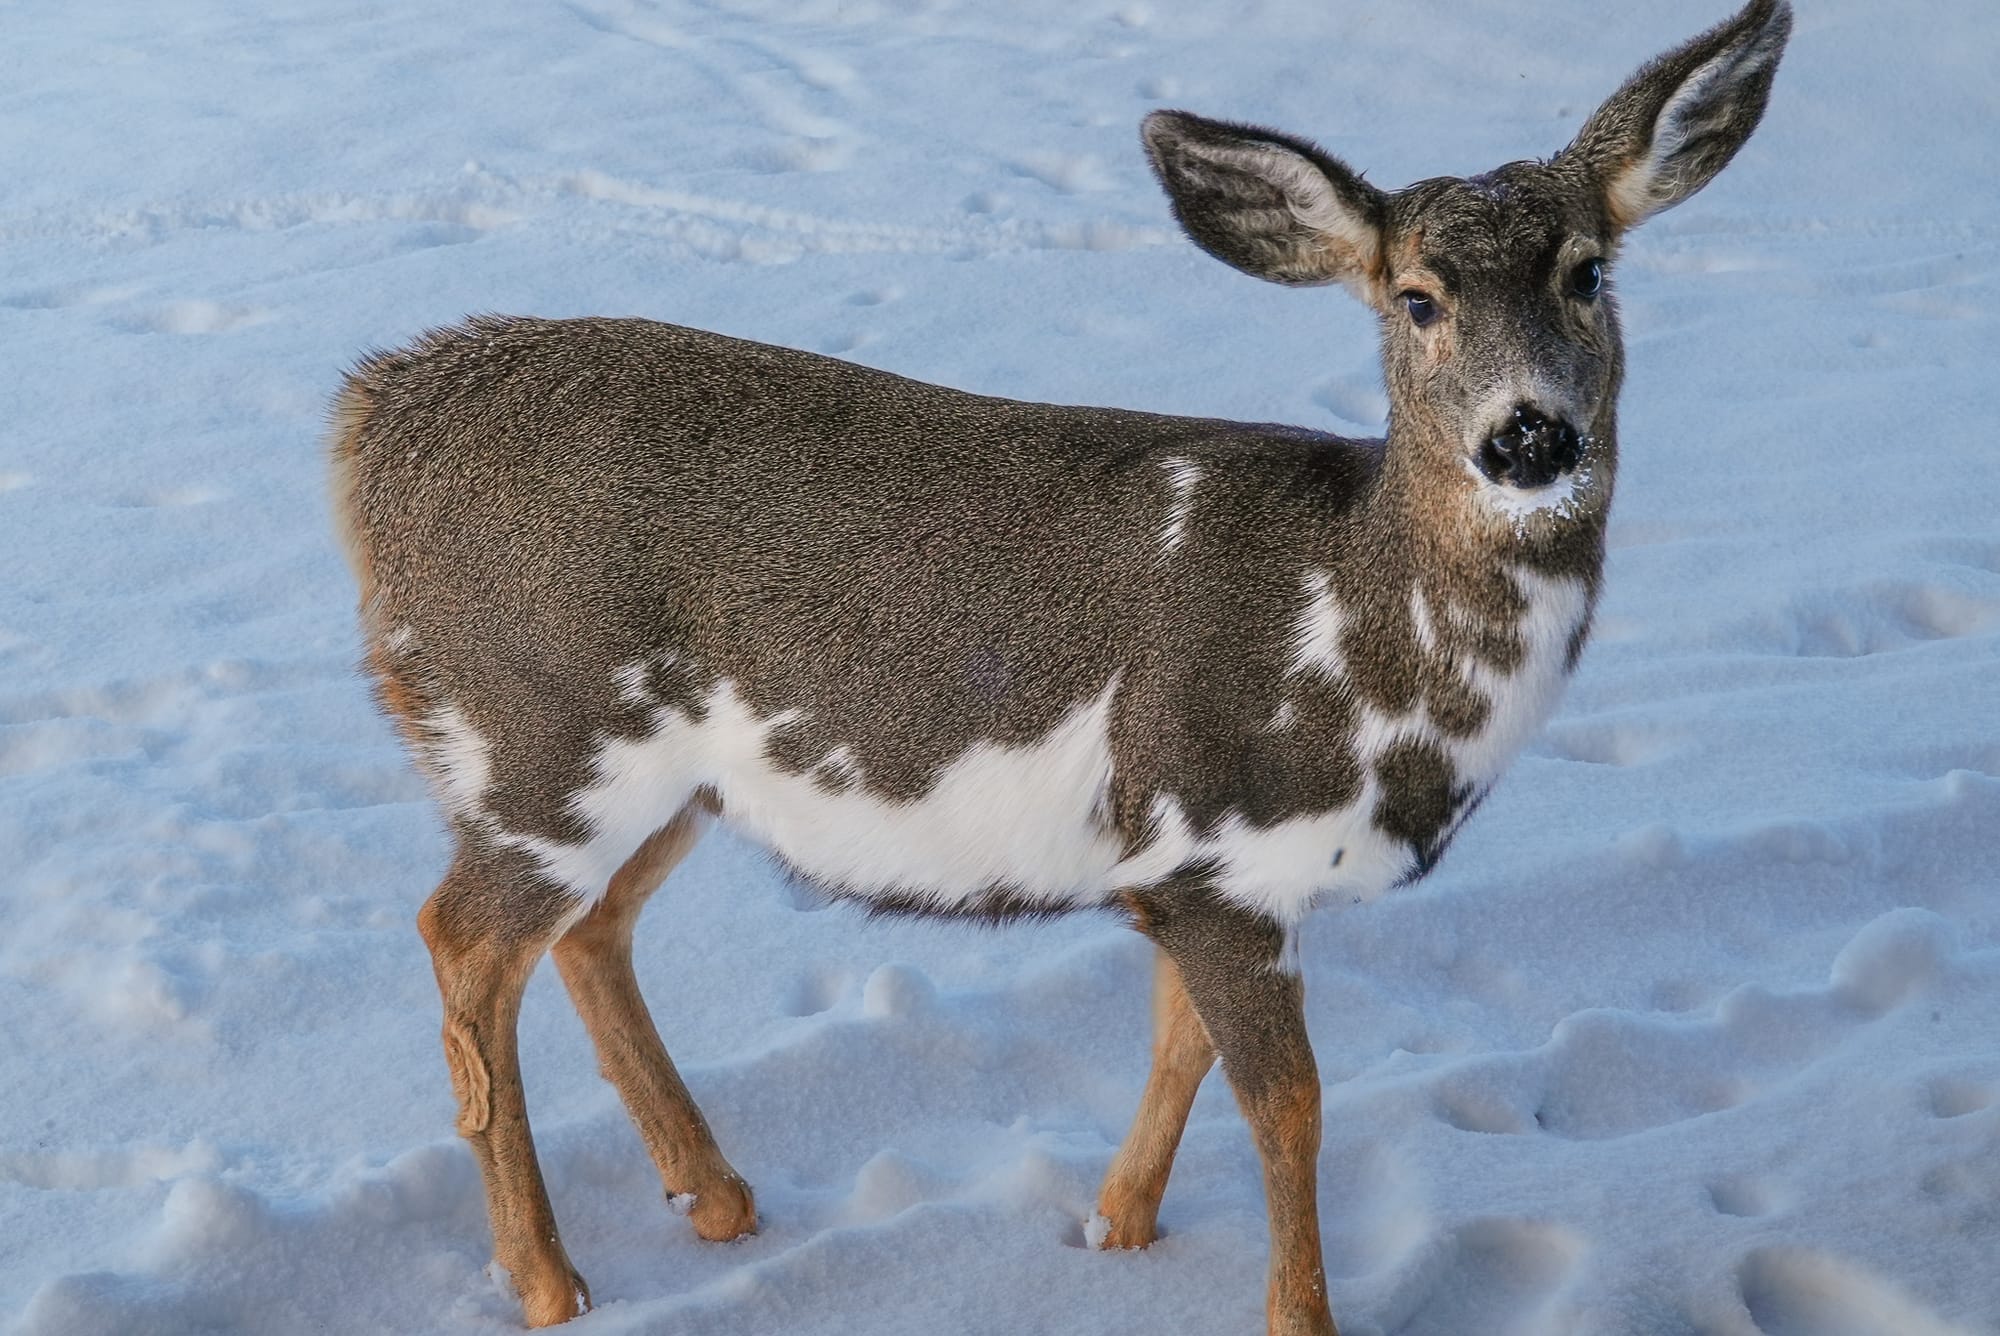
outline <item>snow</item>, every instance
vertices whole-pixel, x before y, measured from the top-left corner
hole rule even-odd
[[[357,677],[351,579],[330,533],[319,432],[341,366],[469,311],[644,314],[835,354],[986,393],[1369,430],[1384,411],[1369,317],[1345,295],[1255,285],[1177,239],[1135,140],[1143,112],[1166,104],[1311,134],[1385,186],[1553,151],[1638,62],[1723,16],[1724,0],[1621,7],[1466,0],[1419,14],[1406,0],[1191,6],[1144,0],[581,0],[568,6],[186,1],[119,7],[16,0],[0,29],[0,907],[0,1324],[19,1334],[515,1331],[437,1043],[437,997],[412,917],[446,858],[439,816]],[[1713,186],[1636,234],[1613,267],[1630,344],[1618,496],[1600,627],[1558,715],[1419,888],[1304,923],[1297,941],[1326,1095],[1321,1207],[1333,1303],[1347,1336],[1963,1336],[2000,1329],[2000,731],[2000,461],[1984,402],[2000,342],[2000,234],[1989,155],[2000,102],[2000,21],[1978,5],[1805,0],[1764,128]],[[720,832],[700,845],[640,926],[641,982],[726,1152],[758,1190],[759,1236],[710,1246],[675,1217],[551,970],[534,978],[521,1027],[529,1100],[564,1237],[598,1304],[578,1333],[1260,1331],[1266,1230],[1255,1153],[1221,1079],[1197,1100],[1152,1250],[1090,1249],[1095,1193],[1146,1076],[1149,951],[1133,933],[1090,916],[993,932],[826,909]]]

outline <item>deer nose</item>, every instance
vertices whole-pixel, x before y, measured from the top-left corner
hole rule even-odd
[[[1521,489],[1544,487],[1579,464],[1582,452],[1582,437],[1570,423],[1550,418],[1526,404],[1516,406],[1506,426],[1483,443],[1476,458],[1480,472],[1491,481]]]

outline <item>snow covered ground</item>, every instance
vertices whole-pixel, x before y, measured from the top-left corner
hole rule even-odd
[[[453,1128],[429,967],[411,921],[446,855],[439,822],[356,676],[351,583],[327,530],[319,420],[343,363],[468,311],[643,314],[817,350],[988,393],[1372,430],[1383,412],[1369,319],[1339,291],[1285,292],[1235,275],[1178,240],[1135,146],[1139,115],[1163,103],[1310,133],[1386,185],[1553,151],[1638,61],[1723,16],[1727,0],[1621,5],[1493,0],[574,0],[570,3],[165,0],[146,5],[0,4],[0,1322],[19,1334],[509,1332],[518,1313],[491,1279],[478,1175]],[[1710,190],[1637,235],[1617,267],[1631,350],[1620,492],[1601,628],[1561,712],[1425,885],[1373,907],[1315,918],[1303,942],[1311,1024],[1327,1085],[1322,1208],[1335,1310],[1349,1336],[1959,1336],[2000,1330],[2000,464],[1987,405],[2000,352],[1999,15],[1952,0],[1805,0],[1764,129]],[[522,1028],[530,1100],[566,1241],[599,1300],[585,1333],[1130,1333],[1260,1331],[1265,1224],[1254,1150],[1220,1079],[1198,1101],[1152,1251],[1091,1253],[1082,1226],[1145,1075],[1148,948],[1107,919],[981,932],[802,903],[748,848],[715,836],[668,885],[641,929],[641,971],[666,1037],[763,1210],[758,1238],[705,1246],[673,1215],[551,972],[533,981]]]

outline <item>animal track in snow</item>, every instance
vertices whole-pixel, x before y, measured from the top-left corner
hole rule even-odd
[[[1313,402],[1333,413],[1341,422],[1373,433],[1379,433],[1385,429],[1388,412],[1388,402],[1379,375],[1372,373],[1338,376],[1323,383],[1310,394]]]
[[[1421,1265],[1402,1307],[1407,1315],[1384,1326],[1389,1336],[1464,1336],[1475,1331],[1482,1336],[1545,1336],[1562,1291],[1586,1250],[1582,1242],[1560,1226],[1520,1219],[1494,1218],[1473,1221],[1457,1228]]]
[[[1333,1205],[1334,1216],[1328,1220],[1323,1244],[1325,1269],[1333,1277],[1358,1277],[1391,1271],[1413,1255],[1432,1231],[1432,1221],[1419,1196],[1420,1190],[1405,1161],[1391,1149],[1377,1147],[1335,1166],[1322,1166],[1321,1199]]]
[[[849,982],[848,976],[842,971],[822,970],[797,977],[788,993],[783,1007],[785,1014],[795,1017],[805,1017],[825,1013],[837,1005],[845,993]]]
[[[1012,164],[1016,171],[1064,194],[1073,194],[1109,190],[1117,183],[1098,159],[1092,156],[1054,153],[1037,153],[1023,156]]]
[[[183,232],[229,228],[267,232],[309,225],[352,226],[400,225],[399,236],[427,245],[465,241],[541,212],[584,202],[604,208],[620,231],[653,238],[668,256],[750,264],[783,264],[814,254],[930,254],[969,259],[1036,251],[1117,251],[1178,244],[1178,233],[1162,226],[1138,226],[1107,218],[1054,221],[997,216],[1007,201],[994,196],[989,212],[970,211],[950,224],[931,226],[837,218],[660,188],[588,169],[529,179],[505,177],[471,164],[433,189],[366,196],[318,192],[64,215],[52,213],[14,224],[0,218],[0,241],[55,237],[73,241],[158,243]],[[163,329],[175,322],[157,312],[129,323],[136,332]],[[181,313],[189,327],[206,323],[196,312]]]
[[[911,1207],[946,1194],[951,1185],[921,1164],[892,1150],[883,1150],[870,1157],[856,1173],[851,1192],[845,1205],[846,1222],[852,1224],[872,1223],[890,1218]]]
[[[1489,1072],[1462,1072],[1448,1080],[1438,1096],[1437,1112],[1446,1122],[1462,1131],[1490,1135],[1513,1135],[1525,1133],[1535,1124],[1536,1116],[1526,1111],[1516,1093],[1501,1088],[1500,1082],[1480,1077],[1491,1077]]]
[[[1957,1118],[1980,1112],[1993,1106],[2000,1093],[2000,1089],[1995,1082],[1948,1076],[1935,1079],[1929,1089],[1930,1106],[1933,1113],[1941,1119]]]
[[[1782,992],[1746,984],[1724,995],[1709,1014],[1659,1014],[1607,1009],[1576,1012],[1559,1022],[1540,1049],[1462,1060],[1440,1071],[1434,1091],[1438,1115],[1457,1129],[1480,1134],[1546,1133],[1575,1141],[1614,1139],[1734,1108],[1788,1083],[1841,1043],[1851,1032],[1920,995],[1947,972],[1955,945],[1950,923],[1928,910],[1905,908],[1886,913],[1860,929],[1834,959],[1825,986]],[[1933,1109],[1975,1112],[1996,1098],[1988,1084],[1941,1079],[1932,1089]],[[1747,1200],[1743,1191],[1722,1188],[1717,1209]]]
[[[839,101],[856,81],[856,72],[839,60],[816,53],[801,54],[761,38],[682,30],[661,17],[657,6],[626,0],[616,4],[569,4],[570,11],[592,28],[658,48],[676,63],[690,66],[761,127],[773,140],[751,150],[752,165],[779,171],[826,171],[846,165],[859,137],[847,121],[810,109],[803,101]]]
[[[102,286],[91,284],[18,291],[0,298],[0,307],[28,311],[59,310],[79,306],[99,306],[127,300],[140,294],[144,289],[137,285]]]
[[[1972,1336],[1969,1332],[1928,1311],[1887,1282],[1852,1262],[1807,1250],[1767,1248],[1754,1251],[1739,1266],[1738,1282],[1746,1308],[1762,1336]]]
[[[153,1182],[177,1179],[190,1174],[217,1172],[223,1163],[215,1147],[199,1140],[181,1147],[142,1145],[107,1151],[70,1151],[0,1154],[0,1180],[43,1190],[97,1190],[139,1187]]]
[[[1718,1213],[1737,1217],[1752,1218],[1772,1214],[1783,1209],[1789,1200],[1789,1194],[1773,1180],[1753,1175],[1744,1175],[1716,1181],[1708,1186],[1711,1204]]]
[[[1561,759],[1591,764],[1622,766],[1644,765],[1670,753],[1682,736],[1680,727],[1670,724],[1657,724],[1635,719],[1604,718],[1558,720],[1545,730],[1540,748]]]
[[[874,340],[875,336],[868,331],[848,330],[827,337],[819,341],[819,350],[831,356],[844,357],[858,350]]]
[[[1169,244],[1174,235],[1162,228],[1138,228],[1103,220],[1056,224],[972,214],[953,227],[925,227],[902,223],[854,222],[704,196],[626,181],[593,170],[563,176],[557,186],[564,193],[632,210],[634,228],[682,245],[702,258],[758,264],[787,263],[809,254],[912,253],[953,255],[968,258],[1040,249],[1106,251]]]
[[[1765,638],[1776,650],[1804,657],[1858,657],[1905,649],[1930,641],[1980,634],[2000,626],[2000,587],[1973,588],[1971,580],[1884,583],[1859,589],[1824,591],[1802,597],[1762,628]]]
[[[201,505],[228,498],[229,493],[223,489],[202,483],[188,483],[178,485],[140,490],[123,494],[114,503],[122,507],[137,509],[170,508]]]
[[[275,314],[265,308],[228,305],[206,300],[193,299],[172,302],[138,319],[131,327],[138,331],[188,335],[221,334],[275,320]]]

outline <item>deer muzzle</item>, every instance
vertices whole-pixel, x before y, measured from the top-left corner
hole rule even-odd
[[[1492,482],[1524,490],[1538,489],[1552,483],[1556,478],[1576,468],[1582,457],[1583,438],[1569,422],[1552,419],[1527,405],[1516,406],[1505,427],[1482,444],[1475,459],[1480,473]]]

